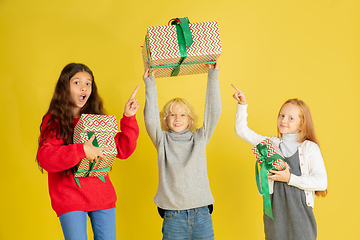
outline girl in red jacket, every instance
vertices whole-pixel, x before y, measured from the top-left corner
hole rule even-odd
[[[96,162],[100,159],[107,159],[100,151],[111,149],[107,147],[96,147],[92,145],[94,136],[85,143],[73,143],[73,136],[74,128],[81,114],[94,114],[105,115],[102,100],[99,96],[92,71],[85,64],[69,63],[62,71],[59,78],[47,113],[44,115],[40,129],[39,146],[37,154],[37,162],[41,171],[45,169],[48,173],[48,184],[52,207],[60,220],[65,240],[79,239],[87,239],[86,229],[87,215],[90,217],[95,239],[116,239],[115,205],[117,197],[113,186],[107,173],[104,182],[95,177],[81,177],[81,189],[76,183],[73,176],[74,170],[83,157]],[[135,94],[139,88],[137,87],[126,104],[123,116],[120,122],[121,131],[115,137],[117,152],[117,158],[126,159],[134,152],[139,131],[135,115],[139,107]]]

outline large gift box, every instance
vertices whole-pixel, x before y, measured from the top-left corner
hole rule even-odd
[[[270,196],[269,192],[268,179],[268,174],[273,174],[268,170],[281,171],[286,168],[286,161],[281,152],[279,148],[269,139],[265,139],[265,140],[256,145],[252,150],[257,160],[255,164],[255,171],[257,187],[259,191],[263,197],[264,211],[266,215],[273,219]],[[261,167],[260,172],[260,178],[259,175],[258,164]]]
[[[116,157],[117,151],[115,141],[115,136],[118,132],[117,121],[115,116],[104,115],[86,114],[82,114],[79,120],[74,129],[73,142],[76,143],[84,143],[88,141],[94,133],[95,134],[95,138],[93,142],[92,142],[94,146],[99,147],[111,147],[113,150],[105,150],[101,152],[109,159],[105,160],[99,159],[98,163],[92,162],[85,158],[80,161],[74,174],[75,180],[80,187],[79,177],[98,177],[100,180],[105,181],[104,177],[108,174],[109,169],[111,168],[112,164]]]
[[[143,60],[145,68],[156,69],[155,73],[155,77],[169,77],[174,76],[207,73],[209,69],[207,65],[216,63],[222,52],[218,24],[216,21],[209,22],[189,23],[188,17],[169,20],[171,25],[148,27],[142,52]]]

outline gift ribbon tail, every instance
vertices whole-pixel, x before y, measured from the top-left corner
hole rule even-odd
[[[99,147],[99,145],[95,134],[95,137],[92,143],[94,145],[92,146],[98,147]],[[94,132],[87,131],[87,135],[89,140],[92,136],[93,135],[96,133]]]
[[[263,166],[264,164],[264,162],[263,162],[260,170],[261,184],[263,200],[264,211],[266,215],[268,215],[272,220],[273,218],[272,209],[270,196],[269,189],[268,181],[267,170],[265,166]]]
[[[255,164],[255,175],[257,188],[259,193],[262,195],[262,192],[260,184],[260,179],[258,167],[258,161],[256,161]]]
[[[95,136],[95,137],[92,143],[93,146],[98,147],[99,147],[99,144],[97,140],[96,135]],[[91,162],[90,163],[89,170],[88,175],[91,170],[92,170],[96,163],[95,161]],[[88,138],[89,140],[92,136],[93,134],[94,136],[95,132],[88,132],[90,131],[87,132]]]
[[[79,178],[75,177],[74,178],[74,179],[78,186],[81,188],[80,181],[79,183]]]
[[[171,77],[175,76],[179,76],[178,75],[180,71],[181,66],[186,57],[183,58],[183,56],[180,61],[179,65],[176,66],[173,70],[171,74]]]
[[[105,183],[105,180],[104,176],[99,176],[101,177],[98,177],[101,181]]]

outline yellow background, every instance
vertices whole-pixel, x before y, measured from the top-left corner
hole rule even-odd
[[[220,30],[223,52],[219,62],[221,67],[220,82],[222,101],[222,115],[208,147],[208,171],[212,192],[216,201],[213,221],[216,240],[243,239],[264,239],[262,216],[262,199],[257,193],[254,176],[254,158],[249,145],[234,135],[234,121],[236,105],[230,84],[234,83],[245,92],[249,106],[249,127],[264,135],[276,135],[276,115],[282,103],[289,98],[297,97],[303,99],[310,107],[327,169],[329,194],[325,199],[316,198],[314,211],[318,226],[318,239],[358,239],[359,206],[358,153],[360,86],[359,70],[360,2],[356,0],[221,0],[203,0],[179,2],[159,0],[147,1],[103,0],[99,1],[71,0],[0,0],[0,118],[2,165],[0,199],[0,239],[63,239],[59,221],[51,207],[47,186],[47,175],[40,173],[35,162],[40,122],[48,107],[57,80],[63,67],[70,62],[86,63],[93,71],[108,113],[121,118],[125,103],[135,87],[140,86],[137,97],[142,106],[137,115],[140,132],[137,149],[128,160],[115,162],[110,174],[118,196],[116,212],[118,239],[161,239],[161,220],[152,201],[157,189],[157,169],[156,152],[145,130],[143,116],[144,97],[143,70],[141,51],[147,26],[166,25],[171,18],[187,16],[191,22],[218,21]],[[202,123],[205,97],[206,75],[199,75],[157,79],[160,106],[173,97],[182,97],[193,103]]]

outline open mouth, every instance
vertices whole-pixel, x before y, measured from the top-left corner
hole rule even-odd
[[[81,95],[79,98],[80,101],[84,101],[86,97],[86,95]]]

